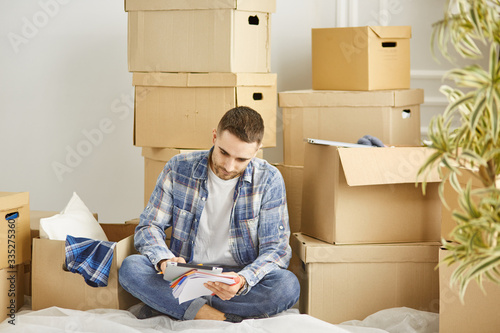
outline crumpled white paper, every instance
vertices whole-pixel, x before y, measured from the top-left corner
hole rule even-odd
[[[379,311],[367,317],[363,320],[354,320],[341,323],[344,325],[350,325],[358,327],[368,327],[379,328],[391,333],[438,333],[439,329],[439,314],[430,312],[421,311],[405,307],[399,307],[397,308],[392,308]]]

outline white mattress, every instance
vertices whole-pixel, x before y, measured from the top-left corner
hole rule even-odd
[[[350,321],[336,326],[310,316],[299,313],[295,308],[273,317],[265,319],[245,320],[240,323],[234,323],[211,321],[176,321],[165,316],[161,316],[140,320],[134,316],[140,306],[136,305],[128,310],[101,309],[85,311],[72,310],[55,307],[34,311],[25,306],[15,316],[15,327],[6,320],[0,324],[0,332],[34,332],[38,333],[51,332],[77,332],[130,333],[177,332],[192,333],[201,332],[206,333],[227,332],[248,333],[280,332],[292,333],[315,332],[350,333],[382,333],[387,332],[402,333],[433,333],[438,332],[438,314],[406,308],[396,308],[384,310],[374,314],[361,321]]]

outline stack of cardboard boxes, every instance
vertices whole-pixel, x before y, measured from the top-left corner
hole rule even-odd
[[[30,227],[29,192],[23,192],[15,193],[13,192],[0,192],[0,245],[1,249],[0,264],[0,322],[8,318],[10,324],[16,324],[15,314],[24,304],[24,299],[26,284],[25,274],[29,274],[29,268],[31,261]]]
[[[422,193],[421,185],[415,186],[418,170],[429,155],[429,150],[420,146],[420,105],[423,101],[423,90],[410,88],[410,66],[409,51],[410,27],[373,27],[312,29],[313,90],[279,92],[279,104],[283,109],[284,163],[281,167],[287,188],[299,188],[289,183],[302,183],[302,194],[288,198],[291,220],[297,220],[301,232],[293,234],[291,241],[294,257],[292,268],[301,282],[302,291],[299,305],[301,311],[335,324],[348,320],[361,319],[382,309],[401,306],[437,312],[439,305],[438,273],[434,269],[437,263],[440,235],[439,223],[441,207],[437,192],[438,172],[429,176],[426,195]],[[333,145],[307,143],[307,138],[353,143],[365,135],[377,137],[386,145],[399,147],[371,148],[344,148]]]
[[[188,150],[209,149],[212,145],[212,130],[226,111],[237,106],[250,106],[262,115],[266,129],[262,147],[274,147],[276,143],[276,107],[277,101],[276,74],[270,73],[270,35],[271,13],[275,11],[275,1],[243,1],[239,0],[205,1],[157,1],[125,0],[125,9],[128,13],[128,51],[129,71],[133,72],[133,82],[135,92],[134,144],[143,148],[142,153],[145,159],[145,187],[144,200],[146,205],[152,192],[157,178],[164,164],[174,155]]]

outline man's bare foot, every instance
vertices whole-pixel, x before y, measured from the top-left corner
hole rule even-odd
[[[226,318],[224,313],[210,306],[205,304],[200,309],[196,315],[194,319],[211,320],[215,320],[224,321]]]
[[[243,318],[237,315],[233,314],[226,314],[210,306],[205,304],[200,309],[196,315],[194,319],[197,320],[215,320],[232,322],[236,323],[240,322],[244,319]]]

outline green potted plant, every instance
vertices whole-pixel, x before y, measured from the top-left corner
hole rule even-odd
[[[444,85],[439,89],[447,98],[449,103],[444,113],[433,117],[429,126],[429,147],[435,151],[423,165],[418,174],[425,175],[437,167],[442,177],[439,193],[445,205],[443,194],[443,185],[448,182],[458,193],[460,209],[453,212],[453,217],[457,224],[450,235],[450,242],[442,242],[449,254],[442,260],[443,264],[457,264],[450,281],[459,285],[462,298],[470,281],[476,280],[480,286],[485,278],[500,284],[500,190],[496,181],[500,173],[500,121],[499,117],[500,101],[500,0],[448,0],[444,18],[433,25],[433,34],[431,40],[433,51],[435,43],[444,57],[457,67],[450,50],[472,64],[455,68],[446,73],[445,78],[454,81],[455,87]],[[472,173],[472,177],[479,179],[482,186],[472,189],[470,181],[467,185],[461,185],[456,177],[465,171]],[[478,59],[486,56],[489,60],[487,66],[481,66]]]

